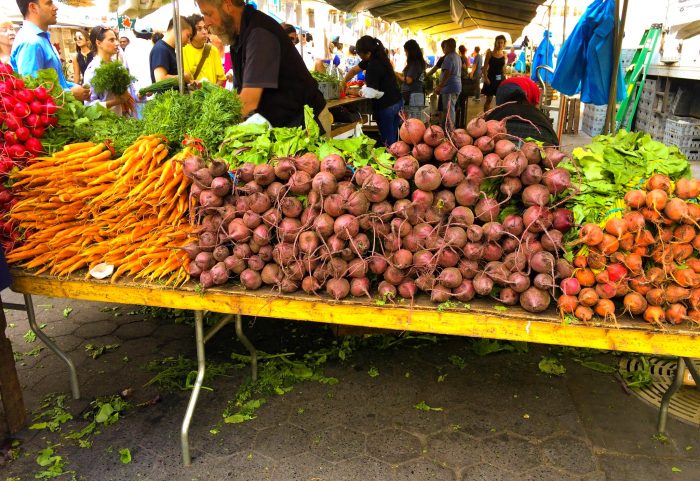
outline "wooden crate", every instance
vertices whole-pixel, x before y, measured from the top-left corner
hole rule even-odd
[[[562,129],[563,134],[575,135],[578,134],[580,121],[580,112],[581,104],[579,98],[575,98],[563,97],[562,100],[560,113],[561,117]]]

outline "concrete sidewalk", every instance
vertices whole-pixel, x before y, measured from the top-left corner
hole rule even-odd
[[[256,419],[239,424],[222,424],[222,413],[250,371],[238,368],[206,385],[215,390],[202,392],[190,436],[194,459],[191,468],[181,466],[179,431],[190,391],[171,392],[144,384],[155,374],[142,368],[146,362],[181,355],[194,359],[193,328],[165,319],[152,319],[139,306],[118,306],[36,297],[34,306],[45,331],[77,362],[84,400],[66,402],[75,419],[62,425],[60,432],[25,430],[15,437],[21,441],[17,459],[9,460],[0,446],[0,481],[30,480],[43,469],[35,461],[40,449],[57,444],[52,450],[65,461],[64,471],[74,471],[57,478],[96,481],[291,480],[322,481],[448,480],[605,481],[700,480],[700,430],[670,418],[667,441],[654,439],[656,411],[626,393],[614,376],[592,371],[571,360],[575,352],[531,344],[527,352],[503,352],[480,357],[474,354],[472,339],[440,338],[437,343],[407,341],[389,349],[357,348],[345,362],[333,360],[324,365],[323,375],[337,378],[338,384],[300,383],[288,394],[268,396]],[[245,326],[257,348],[270,353],[315,350],[339,340],[323,325],[257,320]],[[68,375],[56,356],[44,348],[35,356],[25,354],[17,364],[28,409],[36,410],[47,393],[69,393]],[[96,397],[115,395],[132,388],[129,400],[135,406],[112,425],[91,436],[92,446],[84,449],[63,436],[86,426],[80,415]],[[208,360],[230,362],[230,352],[245,352],[228,327],[208,345]],[[31,353],[41,342],[26,343],[24,335],[29,328],[23,313],[8,312],[8,332],[16,352]],[[543,374],[537,366],[543,356],[560,356],[568,372],[559,378]],[[92,360],[85,345],[119,347]],[[132,461],[123,465],[118,451],[128,447]],[[594,360],[614,365],[615,357],[605,353]],[[5,302],[22,300],[17,294],[3,292]]]

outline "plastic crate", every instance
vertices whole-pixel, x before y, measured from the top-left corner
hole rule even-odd
[[[319,89],[323,95],[325,100],[333,100],[339,98],[339,83],[331,82],[318,82]]]
[[[690,117],[669,117],[665,123],[663,138],[663,144],[677,146],[681,152],[688,157],[688,160],[700,160],[700,120]]]

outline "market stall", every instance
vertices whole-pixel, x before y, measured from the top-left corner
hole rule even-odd
[[[670,355],[682,358],[700,357],[695,327],[700,325],[700,180],[690,178],[688,161],[677,149],[635,132],[599,138],[570,156],[556,148],[508,134],[505,122],[475,118],[465,128],[451,131],[410,118],[402,124],[397,142],[385,150],[365,136],[342,140],[323,137],[307,106],[304,128],[275,128],[242,122],[239,96],[211,84],[185,95],[171,88],[158,92],[145,106],[142,119],[124,119],[99,106],[86,107],[64,95],[47,70],[35,79],[20,79],[3,65],[3,103],[14,111],[4,113],[4,135],[9,146],[2,154],[11,188],[4,188],[2,240],[14,271],[13,289],[25,295],[31,327],[69,366],[74,397],[79,395],[77,374],[69,359],[37,328],[30,296],[41,295],[195,310],[198,376],[182,426],[183,460],[190,463],[188,431],[205,371],[204,343],[226,322],[236,322],[238,337],[255,353],[243,334],[240,316],[245,315]],[[230,314],[208,334],[204,334],[203,311]],[[665,428],[665,411],[662,407],[658,429]]]

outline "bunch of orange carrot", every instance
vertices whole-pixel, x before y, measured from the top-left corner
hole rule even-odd
[[[700,206],[697,202],[700,194],[700,179],[680,179],[675,184],[666,176],[657,173],[649,179],[645,189],[628,191],[625,197],[626,211],[622,217],[608,219],[603,228],[595,224],[586,224],[580,229],[578,243],[585,244],[587,252],[574,258],[575,271],[571,277],[563,280],[560,286],[563,293],[557,302],[562,313],[569,313],[584,321],[590,320],[594,313],[601,317],[615,319],[617,313],[628,313],[634,316],[641,316],[648,322],[661,327],[665,321],[676,325],[688,321],[700,324]]]
[[[168,285],[180,285],[188,280],[188,255],[180,248],[189,241],[192,230],[187,218],[189,186],[191,182],[183,173],[180,155],[169,159],[165,139],[159,136],[147,136],[139,139],[118,158],[112,160],[112,153],[106,145],[89,143],[71,144],[52,156],[39,158],[34,164],[12,175],[19,200],[8,215],[23,231],[24,243],[7,254],[8,262],[56,276],[66,276],[81,269],[91,269],[101,263],[113,265],[115,269],[110,281],[115,282],[124,274],[154,282],[161,281]]]

